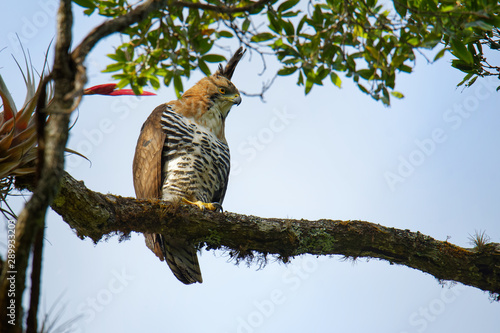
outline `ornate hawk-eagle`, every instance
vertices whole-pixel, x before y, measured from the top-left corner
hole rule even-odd
[[[133,165],[133,177],[136,196],[140,199],[156,198],[172,202],[183,202],[197,205],[201,208],[215,209],[222,204],[227,187],[230,165],[229,149],[225,137],[224,127],[226,118],[232,106],[241,102],[240,93],[230,80],[238,63],[245,51],[240,47],[224,68],[220,64],[217,71],[212,75],[202,79],[195,85],[184,93],[180,99],[158,106],[147,119],[143,125],[138,140]],[[145,234],[146,244],[162,261],[166,260],[174,275],[184,284],[201,283],[202,278],[195,247],[181,239],[173,239],[160,234]]]

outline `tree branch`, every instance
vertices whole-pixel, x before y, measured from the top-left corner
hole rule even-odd
[[[232,254],[240,259],[251,259],[257,253],[264,255],[272,254],[287,262],[290,258],[301,254],[326,255],[341,255],[355,258],[362,257],[383,259],[393,264],[401,264],[428,273],[441,280],[450,280],[460,282],[498,295],[500,291],[500,244],[490,243],[478,249],[465,249],[444,241],[439,241],[418,232],[385,227],[378,224],[360,221],[319,220],[315,221],[265,218],[229,213],[204,212],[193,207],[181,206],[156,200],[139,200],[91,191],[66,173],[63,178],[60,193],[54,201],[52,207],[77,233],[80,238],[89,237],[96,242],[106,236],[118,234],[125,238],[132,232],[155,232],[186,239],[195,244],[205,244],[209,249],[230,248]],[[15,184],[20,188],[27,185]]]
[[[45,228],[39,228],[35,237],[32,254],[32,264],[31,281],[30,304],[27,318],[26,333],[34,333],[38,332],[38,314],[41,284],[42,258],[44,235]]]
[[[46,211],[58,191],[64,163],[64,151],[68,135],[68,127],[70,114],[69,110],[73,104],[73,100],[66,98],[68,93],[72,91],[75,74],[74,66],[69,54],[72,36],[71,32],[73,19],[70,0],[61,0],[58,12],[57,31],[57,37],[53,70],[51,77],[54,81],[54,98],[47,110],[38,110],[36,112],[51,113],[51,122],[45,123],[45,117],[37,118],[43,121],[37,128],[42,131],[38,133],[39,141],[38,180],[32,196],[19,215],[16,225],[15,240],[15,265],[4,265],[0,282],[0,316],[4,324],[7,319],[13,319],[9,314],[14,314],[13,324],[7,324],[3,332],[20,332],[22,328],[22,298],[25,287],[26,271],[33,243],[40,228],[44,228],[45,217]],[[8,307],[14,305],[13,310]]]
[[[102,39],[116,32],[122,31],[126,28],[133,24],[141,21],[147,18],[147,17],[152,11],[164,8],[168,4],[168,0],[148,0],[122,16],[106,21],[92,30],[75,49],[72,53],[73,58],[77,64],[82,64],[88,54],[97,43]]]

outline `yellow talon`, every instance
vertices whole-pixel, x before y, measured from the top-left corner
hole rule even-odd
[[[205,203],[201,201],[192,202],[184,198],[182,198],[183,202],[189,204],[198,206],[199,209],[202,210],[206,209],[214,211],[218,209],[220,207],[218,207],[212,203]]]

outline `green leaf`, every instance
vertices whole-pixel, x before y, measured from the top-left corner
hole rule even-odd
[[[124,51],[122,49],[118,48],[119,49],[116,49],[114,54],[108,54],[107,56],[112,59],[118,62],[123,62],[127,61],[126,55]]]
[[[418,47],[420,43],[420,39],[416,37],[412,37],[407,40],[407,44],[408,43],[413,46],[416,47]]]
[[[341,88],[341,80],[339,76],[334,72],[331,72],[330,75],[331,80],[333,84],[339,88]]]
[[[308,79],[306,79],[305,88],[305,94],[307,95],[311,90],[313,86],[314,82],[312,80]]]
[[[113,60],[118,61],[124,61],[124,59],[120,59],[122,58],[117,54],[107,54],[107,58],[108,57]]]
[[[407,1],[405,0],[393,0],[394,6],[396,10],[396,11],[403,19],[406,15],[407,11]]]
[[[315,5],[314,7],[314,11],[312,16],[312,20],[317,24],[322,24],[324,17],[323,18],[323,13],[320,6],[319,5]]]
[[[283,76],[290,75],[294,73],[298,68],[296,67],[285,67],[281,69],[277,72],[278,75]]]
[[[485,31],[490,31],[495,27],[483,21],[479,20],[477,21],[471,22],[466,24],[465,27],[467,28],[471,27],[476,28],[478,28]]]
[[[289,21],[282,20],[282,27],[283,27],[285,31],[288,36],[293,36],[295,34],[294,29],[294,28],[293,24]]]
[[[474,67],[461,60],[455,59],[453,60],[452,61],[452,67],[456,68],[466,73],[469,73],[473,71],[474,69]]]
[[[213,42],[209,39],[204,38],[202,39],[197,39],[198,41],[197,52],[200,54],[204,54],[208,52],[212,48],[213,44]]]
[[[331,71],[323,66],[320,66],[317,71],[316,74],[315,84],[316,83],[322,86],[322,81],[330,72]]]
[[[160,88],[160,84],[159,80],[156,76],[152,75],[151,75],[149,76],[148,77],[149,81],[152,87],[156,90],[158,90]]]
[[[147,78],[145,77],[137,77],[137,85],[141,86],[141,87],[146,85],[147,83]],[[141,93],[142,95],[142,90]]]
[[[242,28],[241,28],[243,32],[247,32],[251,22],[247,16],[244,21],[242,25]]]
[[[395,91],[393,91],[392,90],[391,95],[398,99],[400,99],[404,98],[404,96],[401,92]]]
[[[450,48],[444,48],[438,52],[434,58],[433,61],[436,61],[442,57],[443,57],[447,50],[450,50]]]
[[[205,75],[210,76],[211,74],[211,72],[209,68],[204,61],[200,59],[198,62],[198,67]]]
[[[440,11],[443,12],[448,12],[452,11],[456,8],[455,5],[444,5],[440,7]]]
[[[167,71],[165,75],[164,76],[164,84],[165,86],[169,86],[172,80],[173,76],[173,75],[172,71]]]
[[[377,60],[379,59],[381,54],[380,50],[378,50],[371,46],[367,45],[366,44],[365,48],[375,60]]]
[[[284,12],[289,9],[295,6],[300,0],[289,0],[284,2],[278,7],[277,11],[280,13]]]
[[[201,59],[204,61],[214,63],[225,61],[226,59],[224,56],[215,54],[206,54],[208,55],[204,55]]]
[[[116,63],[108,65],[102,72],[104,73],[115,72],[123,69],[125,64],[121,62],[117,63]]]
[[[273,31],[279,34],[281,31],[281,27],[280,23],[279,23],[275,12],[271,11],[268,11],[267,15],[269,22],[269,28]]]
[[[467,81],[473,76],[473,73],[468,73],[462,80],[462,81],[457,84],[457,88],[458,87],[462,85]]]
[[[73,2],[80,6],[84,8],[95,8],[96,6],[92,0],[73,0]]]
[[[231,32],[223,30],[224,31],[220,31],[219,34],[222,37],[229,38],[233,37],[233,34]]]
[[[180,98],[182,94],[183,90],[183,84],[180,76],[179,75],[175,75],[173,79],[175,92],[178,98]]]
[[[369,94],[369,92],[363,85],[359,84],[357,84],[358,88],[363,92],[367,94]]]
[[[295,17],[300,13],[302,12],[299,11],[289,11],[284,13],[283,12],[282,17]]]
[[[252,42],[256,42],[256,43],[265,41],[273,39],[276,36],[270,33],[266,32],[264,33],[262,33],[252,36],[251,39]]]
[[[384,105],[389,106],[390,104],[390,98],[387,96],[383,96],[381,97],[380,98],[380,99],[383,103]]]
[[[395,85],[395,82],[396,76],[394,72],[392,73],[387,75],[385,79],[385,85],[390,88],[393,89],[394,89]]]
[[[375,69],[360,69],[362,70],[358,70],[358,73],[363,79],[368,80],[372,79],[372,78],[374,74]]]
[[[303,26],[306,22],[308,18],[307,15],[304,15],[297,26],[297,29],[296,30],[298,35],[302,29]]]
[[[398,69],[399,71],[408,73],[412,73],[412,67],[411,67],[407,65],[403,64],[398,67]]]
[[[454,55],[461,60],[470,65],[472,65],[474,61],[472,55],[467,48],[461,41],[456,39],[452,39],[451,41],[452,53]]]
[[[304,83],[304,78],[302,72],[303,71],[299,72],[299,75],[297,83],[299,85],[303,85]]]
[[[94,12],[97,7],[92,7],[94,8],[89,8],[85,10],[84,9],[84,14],[88,16],[89,16]]]
[[[135,95],[142,95],[143,91],[142,87],[138,85],[134,84],[132,85],[131,86],[131,87]]]
[[[475,83],[479,76],[477,74],[476,76],[469,80],[466,84],[467,87],[469,87],[473,85]]]

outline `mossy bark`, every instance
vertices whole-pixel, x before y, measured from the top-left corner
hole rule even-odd
[[[223,248],[230,249],[232,254],[240,259],[248,259],[258,255],[274,255],[286,262],[292,257],[303,254],[324,255],[339,255],[356,258],[360,257],[375,258],[386,260],[393,264],[401,264],[428,273],[439,279],[460,282],[497,295],[500,291],[500,245],[495,243],[486,244],[479,249],[468,249],[457,246],[445,241],[440,241],[417,232],[386,227],[381,225],[362,221],[319,220],[315,221],[256,217],[227,212],[223,213],[201,211],[197,208],[154,200],[143,200],[93,192],[66,173],[63,178],[60,192],[52,206],[77,233],[81,238],[90,237],[95,242],[108,235],[116,234],[126,237],[132,232],[158,232],[178,238],[184,238],[195,244],[205,245],[210,249]]]

